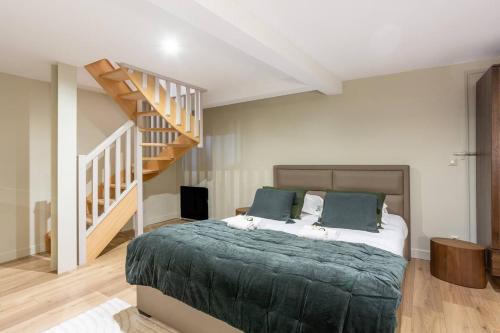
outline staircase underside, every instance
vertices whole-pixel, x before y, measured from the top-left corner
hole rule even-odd
[[[125,197],[103,220],[87,237],[87,262],[90,262],[96,259],[109,243],[127,223],[137,211],[137,186],[134,186],[130,192]]]

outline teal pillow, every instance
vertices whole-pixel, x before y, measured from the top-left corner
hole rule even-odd
[[[325,197],[323,210],[321,218],[321,224],[327,227],[359,230],[371,232],[378,232],[378,221],[377,210],[379,197],[376,193],[350,192],[328,192]]]
[[[379,228],[382,228],[382,215],[383,205],[385,201],[386,195],[385,193],[373,193],[377,195],[377,223]]]
[[[289,219],[291,215],[291,210],[296,194],[292,191],[272,189],[267,188],[265,189],[258,189],[256,192],[253,203],[248,212],[247,215],[276,220],[285,221]]]
[[[282,190],[293,191],[294,191],[296,195],[292,206],[291,213],[291,218],[294,219],[300,219],[301,214],[304,203],[305,195],[307,191],[303,189],[295,188],[287,188]],[[269,186],[265,186],[262,188],[267,189],[277,189],[277,188]]]

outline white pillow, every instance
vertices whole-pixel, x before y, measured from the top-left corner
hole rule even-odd
[[[321,217],[324,201],[320,196],[314,195],[306,194],[304,198],[304,204],[301,212]]]
[[[387,207],[388,209],[388,207],[386,203],[384,201],[382,211],[383,214],[389,214],[388,211]]]
[[[387,229],[391,228],[391,229],[395,228],[399,229],[403,233],[405,238],[407,237],[408,233],[408,228],[405,221],[404,220],[401,216],[393,214],[383,214],[382,219],[382,223],[383,223],[385,227],[383,228]]]

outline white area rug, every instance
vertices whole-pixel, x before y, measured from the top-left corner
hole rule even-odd
[[[66,321],[44,332],[47,333],[59,333],[63,332],[68,333],[110,333],[133,332],[178,333],[176,330],[169,328],[163,324],[151,318],[148,318],[139,314],[136,308],[125,302],[119,299],[114,298],[73,318]]]

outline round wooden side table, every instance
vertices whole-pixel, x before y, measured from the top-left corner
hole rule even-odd
[[[472,288],[485,288],[487,283],[485,264],[486,248],[480,245],[460,240],[444,238],[431,238],[431,260],[430,267],[432,275],[442,280],[459,285]]]

